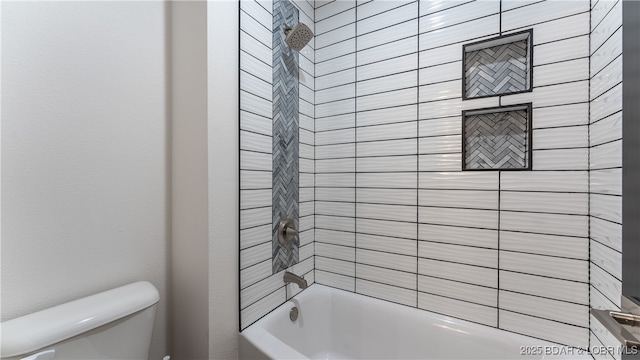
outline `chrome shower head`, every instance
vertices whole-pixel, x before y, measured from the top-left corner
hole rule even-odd
[[[302,23],[298,23],[292,28],[286,25],[284,27],[284,32],[286,36],[285,41],[288,46],[292,49],[297,51],[301,51],[309,42],[314,36],[314,35],[310,28],[306,25]]]

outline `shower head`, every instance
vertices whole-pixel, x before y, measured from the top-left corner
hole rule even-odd
[[[284,25],[284,32],[286,36],[285,41],[288,46],[292,49],[297,51],[301,51],[309,42],[314,36],[314,35],[310,28],[306,25],[302,23],[298,23],[292,28],[288,26]]]

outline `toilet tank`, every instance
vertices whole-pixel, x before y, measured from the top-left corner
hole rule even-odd
[[[4,360],[25,359],[31,360],[68,359],[105,359],[140,360],[148,358],[156,307],[159,297],[157,289],[150,282],[142,281],[120,287],[27,315],[4,322],[0,324],[0,358]]]

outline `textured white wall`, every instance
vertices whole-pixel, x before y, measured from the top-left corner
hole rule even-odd
[[[239,112],[238,105],[238,70],[239,64],[238,33],[238,3],[234,1],[215,2],[208,2],[207,10],[208,88],[208,126],[209,252],[209,359],[237,359],[238,313],[238,248],[239,244],[238,221],[238,148],[239,144],[238,127]]]
[[[161,297],[150,357],[157,359],[165,354],[166,304],[167,227],[167,135],[165,37],[165,5],[161,2],[3,2],[2,7],[2,175],[2,321],[137,280],[149,280],[159,289]]]
[[[172,303],[171,307],[172,327],[172,357],[179,359],[206,359],[208,355],[209,328],[208,317],[208,277],[207,166],[207,73],[206,2],[177,1],[171,3],[172,63],[172,231],[171,285]]]

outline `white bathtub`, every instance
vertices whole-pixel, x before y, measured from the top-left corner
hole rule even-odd
[[[589,355],[578,350],[485,326],[324,286],[315,284],[304,291],[243,331],[240,335],[239,345],[240,359],[486,359],[513,359],[517,358],[538,359],[592,359]],[[298,319],[292,323],[289,317],[290,309],[295,306],[299,309]],[[564,356],[544,355],[560,353]],[[522,357],[521,352],[530,354]]]

